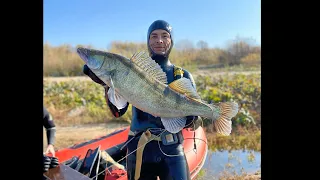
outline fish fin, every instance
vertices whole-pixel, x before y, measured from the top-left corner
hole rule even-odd
[[[165,72],[161,69],[160,65],[156,63],[153,59],[146,54],[146,52],[142,51],[134,54],[130,59],[135,65],[139,67],[148,74],[152,77],[165,84],[167,84],[167,77]]]
[[[219,103],[218,106],[214,104],[209,104],[210,107],[213,111],[213,123],[216,130],[219,134],[226,135],[230,135],[232,128],[232,123],[231,119],[238,113],[238,104],[234,102],[221,102],[223,103]]]
[[[114,90],[115,89],[114,86],[111,76],[110,79],[110,88],[112,88],[114,92]]]
[[[187,118],[185,117],[169,118],[163,118],[162,116],[161,121],[166,130],[170,132],[171,133],[176,133],[183,129],[185,127]]]
[[[232,121],[225,120],[222,120],[218,121],[214,121],[213,123],[215,128],[217,132],[218,133],[222,135],[229,136],[231,134],[232,128]]]
[[[115,102],[117,98],[115,96],[116,94],[113,82],[111,76],[110,79],[110,88],[112,92],[112,96],[114,97],[112,97]]]
[[[177,92],[182,94],[186,94],[186,96],[192,99],[197,100],[201,100],[201,98],[198,94],[194,87],[192,85],[191,81],[188,79],[183,77],[179,79],[174,81],[168,85],[171,89]]]

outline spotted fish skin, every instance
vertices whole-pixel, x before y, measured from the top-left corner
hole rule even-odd
[[[117,93],[123,97],[131,104],[137,108],[156,117],[161,117],[162,121],[173,121],[177,123],[170,122],[169,124],[175,124],[180,128],[184,123],[182,119],[188,116],[199,116],[211,119],[217,121],[221,132],[227,134],[224,129],[230,129],[228,123],[221,124],[218,120],[229,121],[238,113],[238,104],[231,102],[215,104],[208,104],[203,102],[192,85],[190,80],[186,78],[181,78],[169,84],[167,82],[167,78],[165,72],[162,71],[161,67],[144,52],[139,52],[133,55],[130,59],[120,55],[108,52],[85,48],[77,48],[77,52],[81,58],[97,76]]]

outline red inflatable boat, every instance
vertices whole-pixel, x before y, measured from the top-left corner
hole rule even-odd
[[[116,132],[89,141],[74,145],[71,147],[56,151],[56,156],[59,160],[60,164],[58,167],[50,169],[48,172],[44,173],[44,177],[51,179],[77,179],[116,180],[127,180],[127,177],[125,169],[126,165],[126,148],[122,148],[127,139],[129,131],[129,127],[115,131]],[[197,130],[193,131],[190,129],[185,129],[182,131],[184,138],[184,142],[183,144],[192,180],[195,179],[206,159],[207,151],[207,140],[203,128],[200,126]],[[103,163],[101,160],[103,156],[102,154],[110,155],[112,161]],[[115,166],[113,162],[115,162],[123,168],[119,168],[119,166]],[[194,143],[196,143],[196,149],[194,149]],[[49,153],[48,156],[52,156]]]

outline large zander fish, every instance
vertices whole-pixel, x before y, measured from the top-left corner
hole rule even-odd
[[[186,124],[186,116],[198,116],[208,118],[212,120],[218,133],[225,135],[229,135],[231,131],[232,118],[238,113],[238,104],[233,102],[229,102],[214,104],[210,104],[203,102],[192,85],[190,80],[183,77],[168,84],[166,74],[156,62],[152,59],[143,51],[135,54],[129,59],[120,55],[108,52],[80,47],[76,50],[81,58],[93,72],[97,76],[117,93],[126,99],[130,103],[137,108],[156,117],[160,117],[165,129],[173,133],[180,131]]]

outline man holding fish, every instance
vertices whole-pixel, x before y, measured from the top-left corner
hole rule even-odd
[[[128,180],[147,179],[157,179],[157,175],[161,180],[178,179],[186,180],[191,178],[187,162],[182,145],[183,139],[181,129],[188,127],[193,127],[199,116],[212,119],[218,133],[226,135],[231,134],[231,118],[235,116],[238,110],[237,103],[221,103],[217,105],[209,104],[202,102],[200,97],[196,91],[196,86],[192,76],[188,71],[176,66],[170,62],[169,58],[174,42],[172,31],[172,27],[165,21],[161,20],[157,20],[150,25],[147,35],[148,55],[142,52],[136,53],[129,59],[116,54],[91,49],[81,48],[76,49],[79,55],[86,63],[83,70],[91,79],[105,87],[106,101],[111,111],[115,117],[119,117],[125,114],[130,102],[132,105],[132,117],[129,136],[126,146],[128,151],[127,164]]]

